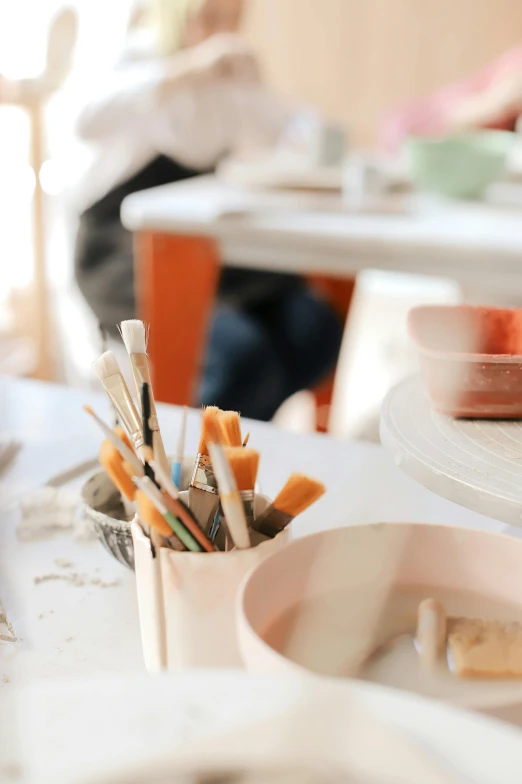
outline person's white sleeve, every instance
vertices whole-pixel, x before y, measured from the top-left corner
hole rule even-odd
[[[93,141],[116,134],[123,129],[128,129],[130,123],[142,120],[157,106],[157,96],[164,79],[164,67],[161,62],[143,61],[118,67],[98,85],[92,99],[87,102],[76,118],[76,132],[84,140]]]

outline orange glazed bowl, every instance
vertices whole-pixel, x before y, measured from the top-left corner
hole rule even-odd
[[[522,419],[522,309],[503,309],[460,305],[456,306],[423,306],[412,309],[408,317],[408,330],[419,351],[421,374],[433,406],[439,412],[456,417],[500,419]]]

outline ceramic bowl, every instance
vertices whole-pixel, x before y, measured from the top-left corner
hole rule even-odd
[[[85,515],[91,522],[96,535],[105,548],[121,563],[134,570],[134,552],[132,540],[130,522],[133,516],[133,512],[127,512],[122,500],[121,494],[104,471],[100,470],[90,477],[82,487],[81,494]]]
[[[247,668],[255,672],[296,674],[310,672],[329,677],[344,675],[358,678],[358,669],[374,646],[375,633],[390,590],[396,587],[425,587],[471,593],[522,609],[522,541],[505,536],[476,530],[425,524],[382,523],[329,530],[291,542],[285,548],[269,557],[247,576],[238,598],[237,618],[240,647]],[[267,644],[265,637],[272,624],[286,612],[300,603],[336,593],[342,596],[342,611],[324,621],[324,616],[302,614],[288,624],[285,647]],[[501,696],[492,689],[479,690],[464,688],[450,702],[471,708],[493,708],[522,703],[522,681],[505,681]],[[334,644],[327,642],[331,630],[342,625],[342,642]],[[291,653],[292,658],[279,652],[277,648]]]
[[[90,520],[97,537],[106,549],[122,564],[134,570],[134,551],[130,523],[134,516],[134,509],[129,505],[124,503],[119,492],[104,470],[100,470],[94,474],[86,481],[81,490],[81,496],[86,517]],[[188,487],[190,475],[194,462],[194,457],[188,456],[183,459],[182,488]]]
[[[486,188],[501,176],[505,170],[507,154],[514,144],[517,137],[514,133],[491,130],[462,134],[440,138],[430,138],[414,137],[406,141],[406,152],[412,177],[416,185],[428,191],[455,198],[479,198]]]
[[[424,306],[412,309],[408,317],[408,330],[418,349],[422,376],[433,406],[442,413],[457,417],[510,419],[522,417],[522,309],[502,309],[461,305],[457,306]]]

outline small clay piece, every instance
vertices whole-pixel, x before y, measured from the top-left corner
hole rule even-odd
[[[518,623],[505,624],[477,619],[456,618],[449,621],[448,647],[453,671],[460,677],[522,677],[522,625]]]
[[[447,623],[446,614],[443,605],[432,598],[428,598],[420,603],[418,608],[416,640],[420,657],[423,664],[430,669],[434,668],[446,646],[446,639]]]

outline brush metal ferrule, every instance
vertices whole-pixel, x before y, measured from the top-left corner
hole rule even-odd
[[[244,490],[239,493],[243,506],[248,525],[251,527],[255,518],[255,494],[254,490]]]
[[[277,509],[273,506],[270,506],[262,516],[254,520],[253,526],[255,530],[264,535],[273,538],[279,533],[286,528],[288,524],[292,521],[293,516]]]
[[[143,433],[141,423],[136,410],[135,405],[124,379],[120,372],[104,379],[104,387],[133,443],[135,448],[138,449],[144,445]]]
[[[159,425],[155,403],[152,393],[152,389],[148,359],[147,354],[135,353],[129,355],[136,387],[140,395],[143,383],[147,383],[151,392],[150,397],[150,411],[149,426],[152,431],[159,431]]]
[[[209,456],[198,453],[190,482],[190,486],[210,493],[217,494],[217,485],[213,470],[211,461]]]

